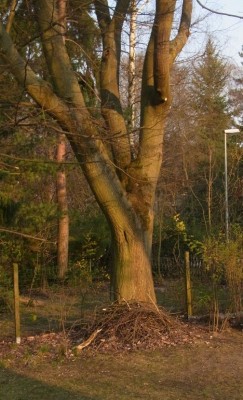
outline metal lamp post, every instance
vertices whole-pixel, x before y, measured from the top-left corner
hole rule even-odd
[[[225,157],[225,223],[226,239],[227,243],[229,239],[229,216],[228,197],[228,171],[227,152],[227,135],[233,135],[241,132],[239,131],[241,130],[234,128],[230,129],[228,129],[224,130],[224,137]]]

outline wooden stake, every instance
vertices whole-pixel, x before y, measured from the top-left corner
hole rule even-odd
[[[192,300],[191,285],[190,270],[190,266],[189,251],[186,251],[185,254],[185,278],[186,296],[186,301],[187,315],[188,317],[192,316]]]
[[[15,331],[16,343],[19,344],[21,343],[20,330],[20,320],[19,293],[19,282],[18,265],[17,263],[13,263],[13,267],[14,285],[14,300],[15,320]]]

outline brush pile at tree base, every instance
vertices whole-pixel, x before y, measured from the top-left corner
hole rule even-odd
[[[79,343],[76,350],[81,351],[85,348],[101,351],[118,351],[142,349],[153,349],[168,346],[174,346],[181,343],[193,343],[194,328],[182,323],[177,319],[171,316],[164,310],[154,305],[134,302],[130,303],[125,302],[120,304],[115,303],[105,308],[96,310],[94,318],[86,327],[80,330],[76,329],[73,338]]]

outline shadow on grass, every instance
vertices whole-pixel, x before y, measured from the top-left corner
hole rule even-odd
[[[95,397],[87,397],[87,395],[83,395],[80,393],[76,393],[63,388],[47,384],[32,378],[26,377],[24,375],[18,374],[10,370],[0,366],[0,399],[9,400],[75,400],[102,400],[101,398]]]

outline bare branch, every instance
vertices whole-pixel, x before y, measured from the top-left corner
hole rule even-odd
[[[38,21],[41,33],[41,38],[50,75],[52,78],[56,93],[63,99],[67,100],[70,105],[70,102],[77,107],[85,107],[85,103],[78,82],[77,78],[72,68],[63,38],[63,19],[58,15],[58,11],[54,0],[41,0],[35,2],[35,6],[38,18]]]
[[[70,126],[71,118],[67,113],[69,109],[54,93],[50,85],[45,81],[36,75],[25,60],[21,57],[8,34],[5,30],[2,23],[0,21],[0,56],[4,63],[9,69],[21,86],[25,88],[32,97],[40,106],[58,119],[60,123],[63,122],[63,125]],[[67,117],[69,118],[65,118],[65,113]],[[64,119],[66,120],[64,125]]]
[[[116,25],[117,29],[121,30],[122,26],[123,23],[127,12],[130,4],[130,0],[118,0],[117,3],[116,8],[114,13],[114,17],[116,21]]]
[[[215,14],[231,17],[236,18],[243,19],[243,16],[239,16],[239,15],[232,14],[221,12],[214,10],[211,9],[202,4],[200,0],[196,0],[199,5],[204,9],[205,9],[210,12]]]
[[[60,162],[53,160],[44,160],[38,159],[22,158],[10,155],[4,153],[0,153],[0,156],[6,158],[17,161],[33,164],[45,164],[60,165],[60,163]],[[72,161],[65,161],[61,163],[63,165],[78,165],[80,164],[76,161],[70,162]],[[17,167],[11,167],[14,168],[19,168]],[[61,131],[62,133],[64,132],[62,131]]]
[[[108,0],[96,0],[94,1],[95,9],[98,21],[101,31],[102,31],[110,24],[111,20],[109,7],[107,1]]]
[[[6,28],[6,32],[9,33],[11,29],[15,15],[15,11],[17,6],[18,0],[12,0],[12,3],[10,8],[10,12],[7,23]]]
[[[28,234],[27,234],[20,232],[9,229],[1,228],[0,226],[0,232],[4,232],[8,233],[22,237],[28,238],[29,239],[33,239],[39,241],[55,244],[56,244],[56,242],[47,240],[48,239],[42,238]]]
[[[124,170],[131,160],[130,145],[121,105],[119,89],[119,73],[120,65],[121,43],[121,32],[124,21],[129,5],[130,0],[118,0],[113,18],[111,18],[108,6],[106,0],[95,0],[96,12],[102,34],[103,52],[100,72],[102,112],[104,118],[108,129],[108,137],[110,141],[114,163]]]
[[[169,61],[170,37],[172,26],[175,8],[176,0],[161,1],[163,0],[156,0],[156,16],[154,26],[154,79],[155,89],[161,102],[167,102],[169,95],[169,69],[170,65]]]
[[[180,52],[186,43],[190,33],[191,20],[192,10],[192,0],[183,0],[183,4],[181,17],[180,24],[178,31],[178,33],[175,38],[175,39],[171,41],[170,46],[170,54],[171,58],[170,63],[172,64],[174,61],[176,57]]]

